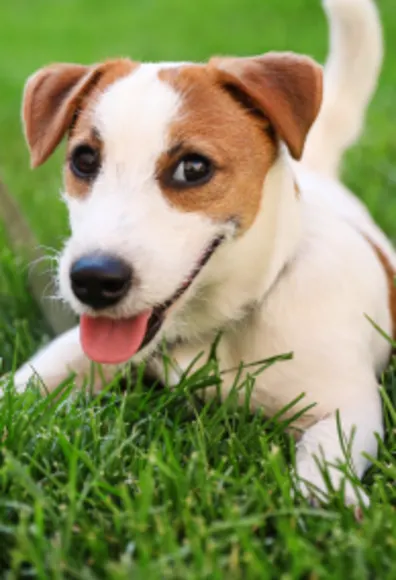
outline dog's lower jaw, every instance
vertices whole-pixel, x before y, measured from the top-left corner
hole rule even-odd
[[[382,438],[383,434],[380,398],[375,396],[376,384],[372,387],[374,392],[370,406],[357,404],[341,409],[318,422],[306,431],[297,445],[296,464],[296,471],[298,476],[297,487],[306,498],[326,502],[330,493],[334,491],[341,491],[346,505],[369,505],[369,498],[357,482],[361,479],[369,464],[369,460],[364,455],[375,457],[377,453],[377,442],[376,435]],[[326,475],[322,475],[322,469]]]

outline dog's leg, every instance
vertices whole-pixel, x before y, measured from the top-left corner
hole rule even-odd
[[[375,433],[382,437],[383,432],[381,402],[376,382],[369,393],[365,393],[359,400],[351,401],[349,405],[341,408],[317,423],[306,431],[297,445],[296,467],[299,480],[299,488],[306,497],[326,500],[328,489],[318,464],[325,465],[333,489],[337,490],[344,486],[345,503],[351,505],[359,504],[359,496],[364,503],[368,504],[368,499],[364,493],[355,489],[351,482],[344,478],[342,471],[333,466],[342,463],[346,465],[360,479],[369,465],[369,461],[363,454],[375,456],[377,452],[377,442]]]
[[[184,344],[178,344],[170,349],[169,353],[171,358],[169,365],[165,366],[161,356],[150,361],[150,368],[155,375],[160,378],[163,383],[169,387],[175,387],[180,381],[187,370],[191,373],[200,368],[207,360],[211,347],[211,343],[198,345]]]
[[[168,353],[170,356],[170,364],[165,364],[161,357],[151,360],[148,368],[168,387],[172,388],[178,385],[180,381],[186,373],[190,376],[196,371],[200,369],[207,361],[213,345],[213,341],[190,344],[178,344],[172,347]],[[230,369],[236,366],[230,355],[225,341],[221,341],[217,346],[216,353],[216,358],[221,369]],[[221,392],[223,397],[227,396],[234,382],[235,373],[230,372],[222,376]],[[205,399],[216,396],[218,389],[216,386],[208,386],[200,392],[200,396]]]
[[[50,391],[54,389],[63,381],[73,374],[76,375],[76,385],[81,386],[91,376],[91,361],[86,357],[81,348],[79,336],[79,328],[76,327],[60,336],[40,351],[30,360],[26,363],[15,373],[14,382],[16,388],[18,392],[23,392],[31,379],[37,377],[38,384],[44,386],[46,390]],[[112,379],[117,371],[117,367],[109,366],[102,366],[103,373],[95,372],[92,386],[88,383],[93,390],[99,390],[104,387],[103,380],[108,381]]]

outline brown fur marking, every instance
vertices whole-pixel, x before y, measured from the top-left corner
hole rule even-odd
[[[223,220],[236,217],[240,222],[242,232],[252,224],[259,209],[264,179],[276,157],[278,147],[271,134],[267,133],[268,122],[253,115],[243,107],[218,83],[212,69],[208,67],[192,65],[160,71],[159,75],[160,79],[170,84],[182,97],[182,106],[179,117],[169,127],[169,152],[162,155],[157,164],[157,173],[163,192],[173,206],[184,211],[193,212],[203,212],[213,218]],[[183,189],[172,188],[161,177],[175,165],[183,154],[194,152],[201,153],[212,160],[216,168],[213,178],[205,185]]]
[[[388,285],[388,299],[392,322],[392,338],[395,339],[396,337],[396,289],[395,282],[396,272],[393,267],[387,255],[371,240],[366,237],[367,240],[372,247],[376,254],[381,264],[384,269],[387,279]]]

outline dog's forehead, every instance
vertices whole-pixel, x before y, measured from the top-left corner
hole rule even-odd
[[[93,122],[107,147],[114,151],[133,144],[154,154],[162,150],[169,125],[177,117],[182,100],[181,94],[168,82],[161,78],[160,72],[181,66],[181,63],[140,64],[129,74],[118,79],[107,87],[99,97],[93,109]]]
[[[234,108],[229,101],[225,102],[224,93],[216,85],[208,67],[203,64],[182,63],[147,63],[137,65],[130,73],[119,78],[106,87],[96,100],[93,110],[93,122],[106,145],[114,151],[127,144],[149,148],[152,154],[158,154],[165,146],[175,121],[188,127],[191,118],[198,122],[200,133],[206,133],[205,126],[211,133],[221,118],[229,126],[231,110],[235,114]],[[189,128],[198,128],[196,121]]]
[[[180,62],[176,63],[137,64],[126,76],[125,74],[110,84],[95,98],[89,121],[97,130],[100,135],[107,153],[107,158],[113,162],[123,162],[127,160],[131,167],[145,162],[151,163],[167,149],[183,141],[209,140],[214,147],[229,149],[232,142],[238,149],[246,137],[252,121],[238,105],[219,87],[212,70],[209,65]]]

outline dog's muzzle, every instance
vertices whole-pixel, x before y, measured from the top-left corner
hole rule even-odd
[[[169,310],[188,289],[224,239],[222,235],[215,238],[203,253],[197,264],[187,279],[167,301],[144,311],[137,315],[129,318],[117,319],[99,315],[100,310],[118,304],[128,293],[133,283],[132,270],[122,261],[110,256],[96,255],[84,257],[73,264],[70,275],[73,291],[79,300],[99,312],[98,316],[82,315],[80,329],[82,347],[87,356],[94,361],[105,364],[120,364],[126,362],[152,341],[161,328]]]

